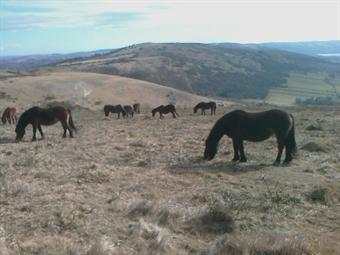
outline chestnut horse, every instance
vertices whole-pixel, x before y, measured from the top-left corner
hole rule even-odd
[[[134,105],[133,103],[133,109],[135,113],[140,114],[140,104],[139,103],[135,103]]]
[[[152,114],[153,118],[158,111],[160,115],[161,120],[163,118],[163,114],[173,113],[172,114],[174,119],[175,117],[176,119],[176,115],[179,116],[177,112],[176,111],[175,106],[171,104],[165,106],[163,105],[162,105],[158,107],[153,109],[152,112]]]
[[[9,124],[10,124],[14,123],[13,124],[17,122],[16,109],[17,108],[13,108],[7,107],[4,111],[1,119],[3,124],[7,124],[6,123],[7,120]]]
[[[73,121],[70,110],[65,108],[61,106],[57,106],[49,108],[41,108],[36,106],[27,110],[21,115],[19,119],[15,130],[16,134],[16,140],[19,141],[24,137],[27,125],[31,124],[33,128],[33,134],[32,141],[36,141],[36,130],[38,129],[40,133],[42,139],[44,139],[44,135],[42,131],[41,125],[47,126],[52,125],[60,121],[62,125],[64,130],[63,137],[67,137],[65,136],[68,129],[70,137],[73,137],[73,133],[72,130],[77,131]]]
[[[118,115],[118,120],[120,117],[121,112],[124,118],[126,114],[126,113],[123,107],[119,104],[120,105],[105,105],[103,110],[104,110],[105,115],[106,117],[109,116],[109,113],[117,113]]]
[[[218,149],[218,141],[225,135],[231,138],[233,142],[234,156],[232,160],[235,161],[246,162],[247,160],[244,151],[243,141],[250,141],[254,142],[266,140],[272,135],[276,135],[278,146],[278,153],[274,165],[279,165],[281,160],[281,155],[285,147],[286,154],[284,163],[288,163],[293,160],[293,156],[296,152],[295,129],[294,119],[292,115],[280,110],[275,109],[256,113],[251,113],[240,110],[236,110],[226,114],[217,121],[211,130],[209,135],[206,141],[206,145],[204,153],[204,158],[209,160],[213,159]]]
[[[205,110],[210,109],[211,109],[211,115],[215,115],[216,109],[216,103],[212,101],[210,102],[201,102],[196,105],[193,110],[194,113],[196,113],[198,109],[201,109],[201,115],[205,115]]]

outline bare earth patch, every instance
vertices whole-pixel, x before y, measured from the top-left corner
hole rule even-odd
[[[274,138],[260,143],[246,143],[245,147],[249,161],[243,164],[230,162],[232,155],[231,140],[225,138],[221,140],[219,152],[214,160],[207,162],[202,159],[205,139],[215,121],[230,109],[219,107],[217,116],[193,116],[191,111],[180,109],[178,120],[168,116],[161,120],[145,112],[132,119],[105,118],[102,112],[75,110],[72,115],[79,130],[74,139],[62,138],[62,129],[59,124],[43,128],[47,139],[31,143],[31,129],[27,130],[24,143],[14,143],[14,126],[6,125],[0,128],[0,254],[84,254],[88,255],[125,254],[340,254],[340,142],[340,109],[287,109],[295,115],[298,147],[313,142],[328,147],[325,152],[299,149],[297,157],[289,166],[272,167],[276,154],[276,142]],[[323,128],[312,132],[305,129],[312,119],[319,119]]]

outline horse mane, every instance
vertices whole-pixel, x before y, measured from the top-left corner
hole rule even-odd
[[[33,107],[27,110],[23,113],[21,115],[18,120],[17,125],[15,130],[17,130],[22,129],[20,130],[27,128],[25,127],[29,124],[27,119],[29,114],[34,108],[39,108],[37,107]]]

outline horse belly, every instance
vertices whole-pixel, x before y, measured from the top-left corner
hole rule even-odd
[[[273,134],[274,133],[273,130],[269,129],[252,129],[248,130],[247,134],[244,135],[244,140],[255,142],[263,141],[271,137]]]
[[[47,126],[55,124],[59,121],[58,118],[43,118],[45,119],[41,119],[40,122],[41,125]]]

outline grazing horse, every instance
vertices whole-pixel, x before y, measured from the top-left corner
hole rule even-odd
[[[281,155],[285,147],[286,154],[284,163],[288,163],[292,160],[293,156],[296,152],[295,129],[294,119],[292,115],[280,110],[273,109],[267,111],[255,113],[251,113],[240,110],[236,110],[226,114],[217,121],[211,130],[209,135],[206,141],[206,145],[204,154],[204,158],[208,160],[212,160],[217,152],[219,139],[220,140],[224,134],[231,138],[233,142],[234,156],[232,161],[246,162],[247,160],[244,152],[243,141],[250,141],[254,142],[261,141],[268,139],[270,136],[275,135],[278,143],[278,153],[274,165],[279,165],[281,160]]]
[[[24,137],[27,125],[31,124],[33,128],[33,134],[32,141],[36,141],[36,130],[38,129],[40,133],[42,139],[44,139],[44,135],[42,131],[41,125],[47,126],[52,125],[60,121],[62,125],[64,130],[63,137],[67,137],[65,136],[68,129],[70,137],[73,137],[73,133],[72,130],[76,131],[76,128],[73,122],[70,109],[67,109],[61,106],[57,106],[49,108],[41,108],[36,106],[27,110],[21,115],[19,119],[15,130],[16,134],[16,140],[19,141]]]
[[[9,124],[10,124],[14,123],[13,124],[17,122],[16,109],[17,108],[13,108],[7,107],[3,113],[2,117],[1,119],[3,124],[7,124],[6,123],[7,120]]]
[[[129,105],[124,105],[123,107],[125,111],[126,115],[126,117],[130,117],[129,116],[132,118],[134,114],[134,112],[133,107]]]
[[[215,115],[216,109],[216,103],[212,101],[210,102],[201,102],[196,105],[193,110],[194,113],[196,113],[198,109],[201,109],[201,115],[205,115],[205,110],[210,109],[211,109],[211,115]]]
[[[135,113],[140,114],[140,104],[139,103],[135,103],[134,105],[133,103],[133,109]]]
[[[161,120],[163,118],[163,114],[173,113],[172,114],[174,119],[175,117],[176,119],[176,115],[179,116],[177,112],[176,111],[175,106],[171,104],[165,106],[163,105],[162,105],[158,107],[153,109],[152,112],[152,114],[153,118],[158,111],[160,115]]]
[[[106,117],[109,116],[109,113],[117,113],[118,115],[118,120],[120,117],[121,112],[124,118],[126,114],[126,113],[123,107],[119,104],[120,105],[105,105],[104,108],[104,112]]]

